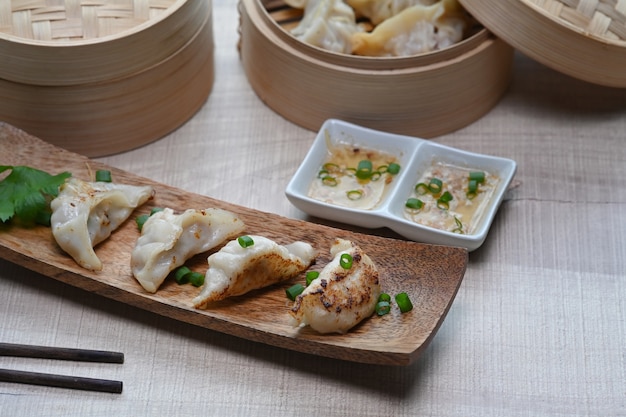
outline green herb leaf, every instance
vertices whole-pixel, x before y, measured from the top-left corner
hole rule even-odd
[[[52,198],[58,196],[59,188],[71,175],[68,171],[54,176],[37,169],[25,166],[10,166],[2,165],[0,169],[0,173],[11,170],[10,174],[0,181],[0,222],[6,222],[15,217],[25,223],[34,223],[38,218],[42,218],[45,213],[50,211],[49,204]]]

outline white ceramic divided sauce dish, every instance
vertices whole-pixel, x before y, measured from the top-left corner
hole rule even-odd
[[[514,160],[468,152],[418,138],[382,132],[334,119],[329,119],[321,127],[307,155],[286,188],[286,196],[293,205],[312,216],[371,229],[386,227],[406,238],[425,243],[463,247],[471,251],[482,245],[506,191],[516,172],[516,164]],[[445,230],[417,223],[405,216],[405,205],[408,199],[414,196],[416,186],[433,163],[445,164],[469,171],[483,171],[498,179],[475,221],[471,231],[467,233]],[[394,156],[401,169],[387,185],[379,201],[374,207],[366,209],[342,206],[311,197],[308,191],[331,154],[329,146],[334,148],[344,146],[381,152]]]

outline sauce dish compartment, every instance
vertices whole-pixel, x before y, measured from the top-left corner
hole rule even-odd
[[[506,191],[516,171],[516,162],[510,159],[469,152],[413,137],[383,132],[363,127],[336,119],[329,119],[323,124],[306,156],[287,186],[285,193],[290,202],[299,209],[313,216],[370,229],[385,227],[390,229],[410,240],[426,243],[463,247],[471,251],[481,246],[485,239]],[[423,174],[434,162],[438,162],[470,170],[484,171],[497,177],[498,181],[492,193],[471,233],[462,234],[419,224],[406,218],[404,214],[406,200],[411,196],[416,185]],[[379,204],[371,209],[350,208],[319,200],[309,196],[309,187],[316,178],[320,169],[330,155],[329,142],[331,146],[342,144],[389,153],[395,156],[401,168],[386,189]]]

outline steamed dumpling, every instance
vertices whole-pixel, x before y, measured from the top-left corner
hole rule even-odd
[[[156,292],[171,271],[184,264],[186,260],[197,254],[207,251],[240,234],[245,228],[244,223],[234,214],[225,210],[214,208],[202,210],[189,209],[178,215],[169,208],[155,213],[149,217],[142,227],[142,232],[131,254],[131,265],[132,273],[145,290],[152,293]]]
[[[241,295],[253,290],[263,288],[292,278],[307,269],[315,259],[316,253],[310,244],[298,241],[287,245],[280,245],[270,239],[260,236],[249,236],[254,243],[250,246],[244,247],[236,240],[231,241],[220,250],[208,257],[209,268],[206,273],[204,284],[200,293],[193,301],[195,308],[206,308],[210,302],[221,300],[233,296]]]
[[[366,56],[408,56],[432,51],[444,48],[462,40],[464,32],[468,26],[467,19],[460,4],[455,0],[443,0],[430,6],[416,5],[405,9],[396,15],[384,21],[371,32],[367,33],[357,33],[352,36],[353,53]]]
[[[337,239],[331,248],[332,261],[323,268],[318,277],[309,284],[306,288],[296,299],[290,313],[298,326],[308,325],[319,333],[345,333],[364,319],[372,315],[381,292],[377,267],[369,257],[359,246],[350,241],[342,239]],[[345,254],[350,255],[353,263],[349,269],[345,269],[340,263],[341,256]]]
[[[357,16],[368,18],[374,25],[377,25],[383,21],[399,13],[405,9],[416,5],[429,6],[437,2],[439,0],[347,0],[347,4],[351,6],[355,11]]]
[[[300,23],[290,32],[297,38],[304,42],[321,48],[329,51],[350,54],[352,50],[351,36],[361,30],[357,24],[353,9],[341,0],[308,0],[305,5],[303,18]],[[302,4],[305,2],[297,2],[296,4]]]
[[[138,207],[150,199],[154,193],[152,186],[136,186],[103,182],[86,182],[73,177],[60,187],[59,195],[51,202],[52,215],[51,220],[51,230],[56,241],[62,249],[66,252],[81,266],[89,270],[98,271],[102,269],[102,263],[95,253],[93,247],[108,238],[131,214]]]

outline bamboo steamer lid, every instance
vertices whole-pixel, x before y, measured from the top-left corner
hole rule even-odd
[[[464,7],[483,24],[499,37],[528,56],[555,70],[579,79],[604,86],[626,88],[626,1],[621,0],[460,0]]]
[[[430,138],[460,129],[482,117],[498,102],[510,83],[513,49],[483,28],[479,28],[468,38],[448,48],[418,56],[394,58],[366,57],[335,53],[304,43],[290,34],[289,30],[302,16],[279,0],[240,0],[240,53],[244,70],[253,89],[266,105],[288,120],[308,129],[318,130],[328,118],[337,118],[372,128],[402,134]]]
[[[212,10],[209,0],[0,0],[0,93],[0,119],[61,147],[93,157],[116,153],[135,148],[155,140],[177,128],[195,113],[206,100],[212,88],[214,78]]]

